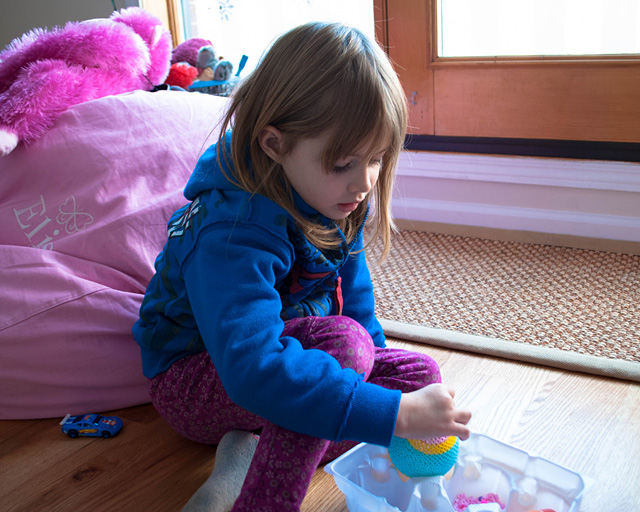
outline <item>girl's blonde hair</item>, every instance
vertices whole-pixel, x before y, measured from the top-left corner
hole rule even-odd
[[[330,173],[336,162],[366,144],[372,154],[364,156],[368,162],[376,152],[386,148],[378,180],[373,190],[354,212],[345,219],[336,222],[349,242],[355,237],[366,214],[368,203],[372,202],[373,239],[381,235],[383,244],[382,259],[388,254],[390,243],[390,232],[394,228],[390,207],[395,168],[404,142],[407,123],[407,112],[404,92],[387,57],[379,46],[357,30],[337,23],[310,23],[296,28],[277,39],[253,73],[237,87],[222,126],[219,147],[224,147],[225,132],[232,128],[231,155],[222,156],[233,161],[232,176],[226,177],[248,192],[262,194],[283,207],[291,214],[309,241],[321,249],[334,249],[341,243],[334,230],[317,224],[301,215],[295,207],[290,185],[281,166],[268,157],[260,147],[258,136],[265,127],[272,124],[286,136],[282,154],[288,154],[299,140],[327,135],[327,143],[322,156],[324,167]]]

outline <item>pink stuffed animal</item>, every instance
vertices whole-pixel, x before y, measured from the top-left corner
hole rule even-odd
[[[69,23],[50,31],[36,29],[11,42],[0,54],[0,157],[8,154],[21,142],[29,144],[41,137],[55,122],[61,113],[74,105],[102,97],[141,89],[150,90],[156,85],[162,84],[169,71],[172,45],[170,33],[162,27],[159,19],[140,8],[133,7],[112,13],[111,18]]]
[[[186,62],[195,68],[197,65],[198,50],[205,46],[212,46],[212,43],[208,40],[200,38],[191,38],[178,45],[172,52],[171,64],[175,64],[181,62]]]

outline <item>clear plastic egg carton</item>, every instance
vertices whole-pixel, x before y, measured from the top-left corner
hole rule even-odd
[[[585,485],[581,475],[542,458],[534,457],[523,451],[481,434],[472,434],[468,440],[460,443],[458,459],[454,468],[446,477],[402,479],[389,460],[386,448],[368,444],[360,444],[325,466],[325,471],[333,476],[338,487],[345,495],[349,512],[457,512],[452,505],[459,495],[464,494],[468,497],[485,496],[490,493],[497,495],[504,508],[496,504],[473,505],[468,512],[525,512],[548,509],[558,512],[578,512]]]

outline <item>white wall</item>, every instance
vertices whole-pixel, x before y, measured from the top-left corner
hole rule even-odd
[[[14,39],[34,28],[50,28],[63,25],[67,22],[109,17],[113,11],[113,5],[112,0],[0,0],[0,49],[2,49]],[[126,6],[139,5],[137,0],[114,0],[118,10]]]
[[[543,158],[494,156],[422,152],[406,152],[401,156],[393,205],[394,218],[421,222],[550,234],[634,242],[640,242],[640,164],[623,162],[593,161]]]

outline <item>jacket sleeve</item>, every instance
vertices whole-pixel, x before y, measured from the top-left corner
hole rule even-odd
[[[352,250],[356,254],[351,254],[346,262],[340,270],[342,292],[343,298],[343,314],[355,320],[365,327],[371,336],[376,346],[385,347],[385,337],[381,326],[375,315],[375,302],[372,283],[363,247],[362,232]]]
[[[268,232],[259,226],[244,223],[229,229],[211,229],[203,234],[184,268],[185,284],[199,331],[229,397],[238,405],[284,428],[309,435],[337,441],[344,439],[388,445],[394,428],[401,394],[364,381],[361,376],[351,369],[342,369],[335,359],[323,351],[312,349],[304,350],[298,339],[281,336],[285,323],[280,319],[281,301],[275,285],[286,276],[292,264],[293,250],[288,241]]]

